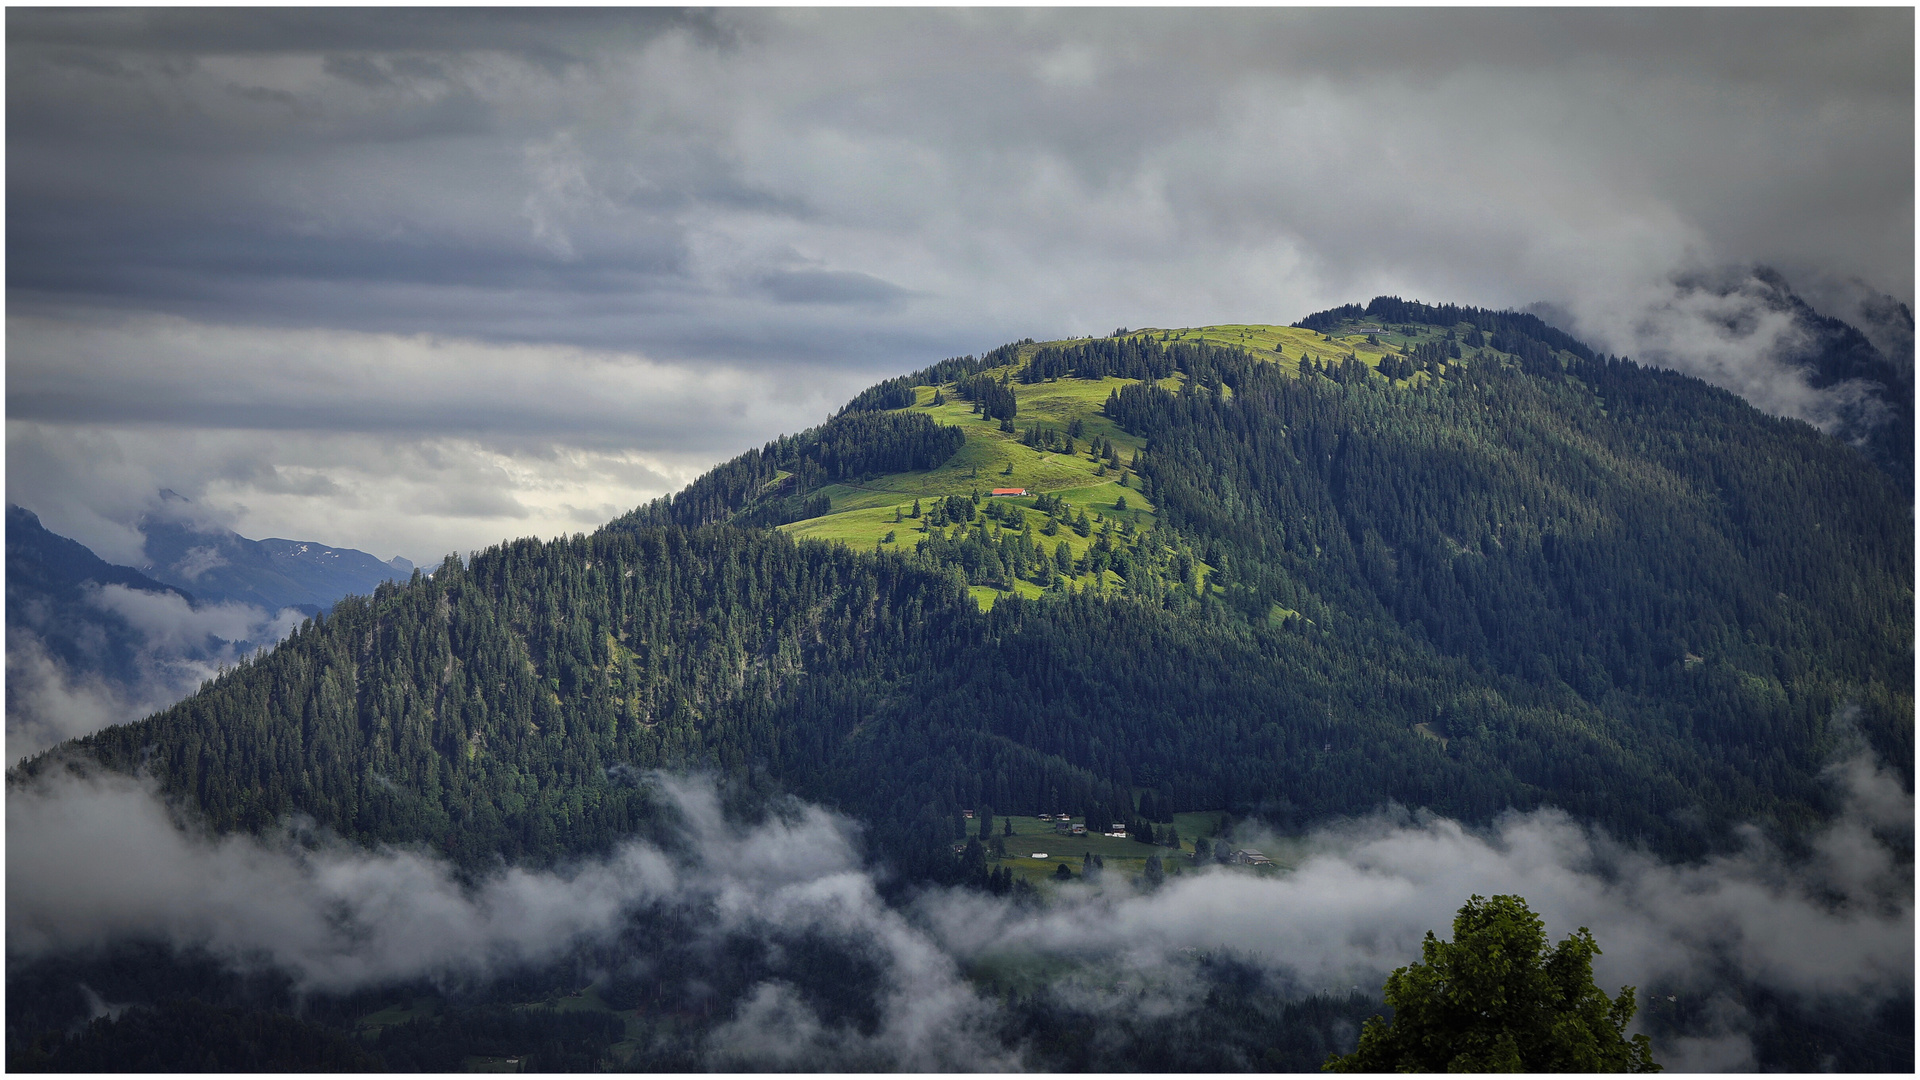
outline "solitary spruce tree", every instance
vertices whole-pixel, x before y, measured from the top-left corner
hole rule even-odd
[[[1542,922],[1519,896],[1475,897],[1461,908],[1453,924],[1453,942],[1438,942],[1430,931],[1423,945],[1423,960],[1393,972],[1386,981],[1384,994],[1395,1015],[1390,1023],[1377,1016],[1367,1021],[1354,1054],[1330,1056],[1322,1070],[1340,1072],[1659,1072],[1646,1035],[1626,1036],[1624,1029],[1636,1011],[1634,988],[1625,986],[1612,1001],[1594,984],[1590,960],[1601,951],[1584,926],[1548,951]]]

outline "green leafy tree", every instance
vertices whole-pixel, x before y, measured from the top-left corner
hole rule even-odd
[[[1594,983],[1590,961],[1601,951],[1584,926],[1548,951],[1542,920],[1517,896],[1474,897],[1461,908],[1453,924],[1454,941],[1441,943],[1429,931],[1423,945],[1423,960],[1393,972],[1385,983],[1385,998],[1396,1014],[1390,1023],[1377,1016],[1367,1021],[1354,1054],[1329,1057],[1322,1069],[1337,1072],[1655,1072],[1661,1068],[1652,1059],[1647,1035],[1626,1036],[1624,1029],[1636,1011],[1634,988],[1626,987],[1611,1001]]]

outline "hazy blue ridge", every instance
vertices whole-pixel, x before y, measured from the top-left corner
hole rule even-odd
[[[156,579],[189,591],[205,601],[241,601],[272,611],[291,607],[312,615],[328,609],[344,595],[367,595],[383,582],[407,579],[413,567],[400,567],[359,550],[333,547],[319,542],[278,539],[252,540],[227,530],[203,531],[182,523],[149,518],[141,523],[149,564],[141,569]]]

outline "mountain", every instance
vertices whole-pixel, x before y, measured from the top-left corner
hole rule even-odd
[[[1005,347],[881,384],[822,427],[766,445],[584,538],[510,543],[336,609],[165,715],[84,739],[77,747],[120,769],[160,748],[149,768],[222,828],[255,827],[297,811],[364,840],[432,842],[461,860],[550,859],[601,850],[648,817],[644,794],[618,782],[619,769],[707,763],[852,811],[910,874],[944,876],[961,809],[1066,806],[1127,821],[1143,788],[1174,809],[1223,809],[1297,823],[1399,802],[1476,820],[1549,802],[1676,856],[1715,850],[1748,820],[1790,834],[1833,809],[1818,779],[1845,705],[1888,761],[1911,762],[1911,535],[1901,492],[1845,445],[1692,379],[1600,355],[1532,317],[1382,300],[1280,326],[1234,326]],[[188,760],[185,749],[217,731],[224,756]]]
[[[1397,803],[1484,825],[1508,811],[1553,806],[1661,857],[1690,860],[1748,845],[1747,825],[1792,850],[1843,810],[1827,770],[1843,750],[1864,742],[1912,789],[1913,532],[1904,491],[1851,446],[1695,379],[1600,354],[1530,315],[1378,299],[1278,326],[1249,324],[1012,344],[879,383],[819,427],[768,443],[584,537],[510,542],[341,602],[163,714],[82,738],[9,774],[15,786],[58,775],[78,758],[146,776],[217,832],[262,832],[301,818],[353,842],[436,851],[474,880],[501,864],[566,871],[639,835],[674,851],[676,813],[647,770],[712,772],[734,800],[778,817],[792,795],[848,813],[902,895],[926,883],[1042,889],[1060,864],[990,853],[969,819],[1064,812],[1164,840],[1172,827],[1227,848],[1236,821],[1259,820],[1282,834]],[[860,959],[783,942],[769,952],[675,953],[691,925],[652,908],[630,943],[645,974],[595,992],[673,1012],[673,1031],[714,1031],[765,975],[871,1028],[862,1006],[796,972],[813,964],[861,986]],[[1197,1027],[1154,1044],[1229,1046],[1221,1058],[1147,1057],[1173,1068],[1310,1067],[1352,1010],[1324,996],[1298,1061]],[[968,973],[1005,991],[1055,1068],[1110,1061],[1077,1049],[1070,1016],[1036,1004],[1029,974]],[[1247,1003],[1272,999],[1217,957],[1218,1008],[1264,1040],[1281,1025]],[[645,1061],[678,1068],[706,1060],[660,1049]],[[769,849],[740,848],[737,859],[781,862]]]
[[[69,601],[75,599],[84,583],[115,584],[141,591],[175,594],[191,602],[191,595],[176,587],[151,579],[133,568],[107,563],[79,542],[48,531],[34,513],[9,502],[7,506],[6,539],[10,604],[26,604],[31,596],[46,595]],[[18,599],[11,586],[21,587]]]
[[[407,579],[413,565],[400,557],[386,563],[363,551],[330,547],[316,542],[278,539],[251,540],[232,532],[150,514],[136,524],[145,537],[145,549],[149,562],[140,569],[154,578],[213,602],[244,602],[273,611],[291,607],[310,615],[323,611],[344,595],[369,593],[382,582]]]

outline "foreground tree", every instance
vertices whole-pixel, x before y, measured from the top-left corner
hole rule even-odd
[[[1354,1054],[1329,1057],[1322,1069],[1339,1072],[1657,1072],[1646,1035],[1626,1036],[1625,1027],[1636,1011],[1634,987],[1626,987],[1611,1001],[1594,983],[1590,961],[1601,951],[1584,926],[1548,951],[1542,922],[1519,896],[1474,897],[1461,908],[1453,924],[1453,942],[1438,941],[1430,931],[1423,945],[1423,960],[1393,972],[1385,983],[1385,998],[1396,1014],[1390,1023],[1377,1016],[1366,1022]]]

